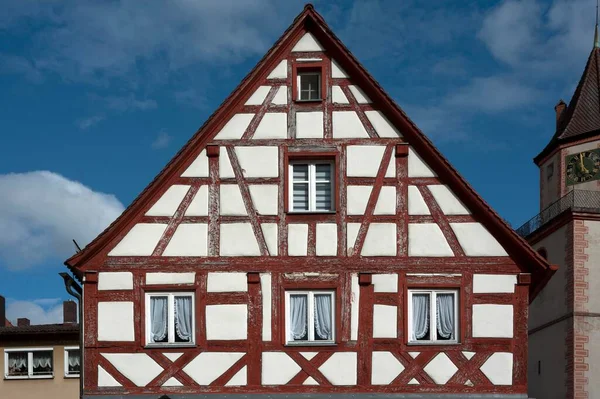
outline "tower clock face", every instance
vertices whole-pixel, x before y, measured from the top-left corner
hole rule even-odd
[[[573,185],[594,180],[600,179],[600,150],[589,150],[591,151],[586,151],[576,154],[568,155],[565,160],[566,162],[566,181],[567,185]]]

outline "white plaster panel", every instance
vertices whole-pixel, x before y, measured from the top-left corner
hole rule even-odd
[[[358,338],[359,310],[360,296],[360,289],[358,277],[358,274],[354,273],[351,276],[351,340],[356,341]]]
[[[375,215],[396,215],[396,186],[383,186],[380,191],[380,192],[374,211]]]
[[[115,301],[113,302],[98,302],[97,316],[98,328],[98,341],[134,341],[134,317],[133,302],[125,301]]]
[[[423,369],[432,379],[435,383],[439,385],[443,385],[447,383],[450,378],[455,374],[458,369],[455,364],[451,361],[445,353],[440,353],[429,362]]]
[[[365,93],[357,86],[353,85],[349,85],[349,88],[355,98],[359,104],[364,104],[371,103],[371,101]]]
[[[315,357],[318,353],[319,352],[300,352],[301,355],[308,360],[310,360]]]
[[[440,257],[453,256],[454,254],[443,234],[439,226],[435,223],[416,223],[412,224],[409,224],[408,233],[409,248],[408,251],[410,256]]]
[[[226,386],[243,386],[247,385],[247,366],[245,366],[237,372],[225,385]]]
[[[109,252],[108,256],[147,256],[151,255],[158,242],[162,236],[168,224],[150,223],[139,223],[134,226],[116,246]]]
[[[331,64],[332,74],[332,78],[347,78],[349,77],[346,73],[339,65],[336,61],[332,59]]]
[[[365,114],[377,133],[379,137],[394,138],[401,137],[401,134],[399,132],[388,120],[380,111],[376,111],[365,111]]]
[[[437,203],[444,214],[449,215],[466,215],[470,213],[465,207],[462,203],[446,185],[429,185],[428,187]]]
[[[120,383],[100,366],[98,366],[98,387],[118,387],[122,386]]]
[[[280,86],[277,92],[273,98],[272,103],[276,105],[286,105],[288,101],[288,90],[287,86]]]
[[[342,104],[349,104],[349,101],[340,86],[336,85],[332,86],[332,101],[333,103]]]
[[[350,253],[355,244],[356,240],[361,224],[359,223],[348,223],[347,226],[347,246],[349,254],[350,256]]]
[[[397,306],[381,305],[375,304],[373,308],[373,338],[396,338],[398,325],[397,320]]]
[[[303,383],[302,385],[308,386],[319,385],[319,383],[313,378],[309,376]]]
[[[517,283],[517,275],[482,274],[473,274],[473,293],[514,293],[515,287]]]
[[[194,284],[195,280],[195,272],[168,273],[166,272],[150,272],[146,274],[146,285],[160,285],[183,284]]]
[[[387,178],[396,178],[396,164],[395,147],[392,151],[392,155],[389,163],[388,164],[384,177]]]
[[[409,215],[431,215],[430,211],[422,195],[417,186],[408,186],[408,211]]]
[[[279,177],[278,152],[279,150],[277,146],[265,146],[243,147],[237,146],[235,150],[241,166],[244,177],[248,178],[263,177]]]
[[[400,363],[392,353],[385,351],[374,351],[372,354],[372,370],[371,385],[388,385],[404,370],[404,366]]]
[[[449,223],[456,236],[459,243],[467,256],[509,256],[504,249],[485,227],[479,223]]]
[[[250,223],[220,223],[220,256],[258,256],[261,254],[254,232]]]
[[[164,387],[180,387],[184,385],[178,380],[174,377],[172,377],[170,378],[161,385]]]
[[[263,117],[258,125],[252,138],[255,139],[286,139],[288,134],[287,129],[287,113],[280,112],[282,113],[266,113]]]
[[[332,114],[333,138],[368,138],[369,136],[358,116],[355,111],[334,111]]]
[[[282,60],[270,73],[267,77],[267,79],[283,79],[287,78],[288,72],[288,67],[287,60]]]
[[[243,216],[247,215],[246,209],[239,186],[236,184],[220,184],[220,215],[237,216]]]
[[[202,150],[195,160],[189,165],[187,169],[183,172],[182,177],[209,177],[209,165],[208,158],[206,154],[206,150]]]
[[[361,253],[362,256],[396,256],[397,251],[396,238],[396,224],[392,223],[371,223],[368,228],[367,232]]]
[[[207,279],[207,292],[246,292],[248,287],[247,274],[242,272],[209,272]]]
[[[161,373],[163,369],[159,364],[147,355],[143,353],[102,353],[102,356],[108,360],[117,370],[136,385],[141,387],[145,386]]]
[[[275,223],[262,223],[261,228],[267,247],[270,256],[278,256],[278,225]]]
[[[323,51],[322,47],[314,37],[311,33],[307,32],[296,44],[293,48],[291,52],[314,52]]]
[[[234,178],[235,176],[231,163],[229,155],[225,147],[220,147],[219,150],[220,154],[219,155],[219,174],[220,178]]]
[[[97,288],[99,291],[106,290],[133,290],[133,276],[131,272],[99,272],[98,275],[98,281]]]
[[[418,154],[409,146],[408,163],[408,177],[435,177],[436,175],[424,162]]]
[[[307,256],[308,234],[308,224],[288,224],[288,256]]]
[[[193,379],[200,385],[208,385],[211,383],[225,372],[244,355],[244,353],[236,352],[202,352],[184,367],[183,371]]]
[[[318,223],[316,226],[316,256],[337,256],[337,232],[338,228],[337,224],[333,223]]]
[[[260,278],[262,298],[262,341],[271,341],[271,316],[272,308],[271,310],[272,287],[272,279],[270,273],[261,273]]]
[[[466,358],[470,360],[476,353],[474,352],[467,351],[463,351],[462,353]]]
[[[507,338],[513,338],[513,305],[479,304],[473,305],[472,320],[472,337],[478,337]]]
[[[324,363],[319,368],[319,370],[332,385],[339,386],[343,385],[347,386],[352,385],[356,385],[357,377],[357,352],[336,352]]]
[[[420,383],[414,378],[412,378],[408,383],[408,385],[420,385]]]
[[[262,385],[283,385],[290,381],[301,369],[299,365],[285,353],[281,352],[262,352]]]
[[[346,174],[350,177],[376,177],[378,171],[380,166],[385,149],[385,146],[376,146],[358,145],[356,146],[348,146],[347,151]]]
[[[420,353],[421,352],[416,352],[410,351],[412,352],[408,352],[410,356],[414,359],[416,359],[418,355],[419,357]]]
[[[170,360],[172,361],[170,362],[175,362],[177,359],[183,355],[183,353],[179,352],[163,352],[162,354]]]
[[[398,291],[398,275],[394,273],[392,274],[372,274],[372,283],[374,287],[374,292],[378,292],[395,293]]]
[[[163,256],[207,256],[207,223],[183,223],[178,226],[169,243],[163,252]]]
[[[372,190],[372,186],[347,186],[347,209],[348,215],[363,215],[366,209],[367,204]]]
[[[251,113],[241,113],[239,114],[235,114],[225,125],[215,137],[215,140],[240,139],[243,135],[249,124],[255,115]]]
[[[494,385],[512,385],[513,367],[513,354],[505,352],[499,352],[492,354],[480,368],[480,369]]]
[[[296,112],[296,138],[323,138],[323,112],[319,111],[317,112]]]
[[[245,105],[262,105],[269,92],[271,88],[271,86],[259,86],[258,88],[250,97],[246,102]]]
[[[207,340],[236,340],[247,339],[247,326],[248,322],[247,317],[248,312],[246,304],[226,304],[222,305],[206,305],[206,332]]]
[[[277,215],[278,211],[278,185],[249,185],[249,192],[255,208],[260,215]]]
[[[208,216],[208,185],[202,185],[198,190],[196,194],[192,200],[185,213],[185,216]]]

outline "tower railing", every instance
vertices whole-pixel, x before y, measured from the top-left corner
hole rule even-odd
[[[522,237],[527,237],[545,225],[564,212],[568,210],[577,212],[600,213],[600,191],[578,190],[572,190],[564,196],[551,204],[535,216],[515,230]]]

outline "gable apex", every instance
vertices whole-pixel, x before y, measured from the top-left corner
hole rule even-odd
[[[325,50],[321,45],[310,32],[306,32],[303,36],[296,44],[293,48],[291,52],[316,52]]]

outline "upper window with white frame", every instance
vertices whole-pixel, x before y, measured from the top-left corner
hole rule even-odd
[[[187,292],[179,293],[146,293],[146,343],[149,345],[188,345],[194,343],[195,327],[195,315],[194,294]]]
[[[64,365],[65,377],[79,377],[81,369],[81,352],[79,347],[64,347]]]
[[[334,189],[334,162],[326,160],[295,160],[289,162],[289,179],[291,186],[289,192],[289,212],[331,212],[335,210],[333,193]]]
[[[458,343],[458,326],[459,322],[458,305],[458,290],[437,290],[415,289],[408,291],[408,315],[409,343],[430,344],[441,344]]]
[[[285,301],[286,315],[286,344],[307,344],[309,345],[335,343],[335,292],[330,290],[319,290],[317,291],[286,291]]]
[[[28,348],[26,349],[6,349],[4,354],[5,374],[5,379],[30,379],[53,378],[53,348],[36,348],[34,349]]]
[[[320,70],[307,69],[309,70],[299,70],[297,74],[297,100],[302,101],[318,101],[322,99],[321,92],[321,71]]]

